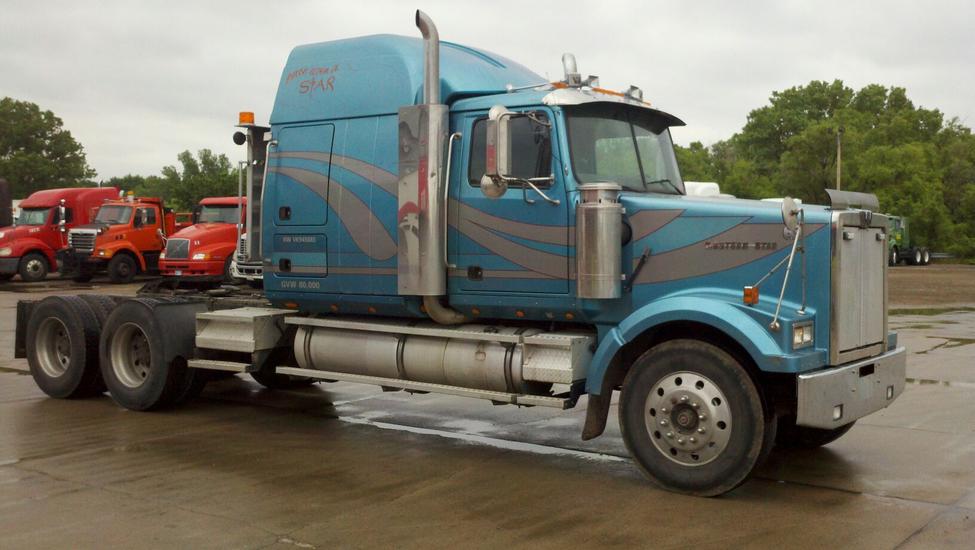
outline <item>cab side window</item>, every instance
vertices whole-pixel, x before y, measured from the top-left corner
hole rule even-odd
[[[138,212],[138,219],[143,219],[145,220],[143,224],[145,226],[151,226],[156,224],[156,210],[153,208],[140,208]]]
[[[550,128],[527,117],[511,118],[512,150],[517,151],[510,176],[523,179],[547,177],[552,173],[552,161],[551,140],[543,138],[550,132]],[[480,185],[480,179],[485,174],[486,138],[487,118],[480,118],[473,124],[468,175],[469,184],[476,187]],[[537,118],[542,121],[549,120],[544,113],[538,113]],[[512,182],[508,187],[521,187],[520,183]],[[551,184],[539,185],[545,188]]]

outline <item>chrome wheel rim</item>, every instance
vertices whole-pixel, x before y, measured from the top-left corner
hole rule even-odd
[[[709,379],[696,373],[683,371],[670,374],[658,381],[652,388],[645,402],[644,416],[649,437],[658,451],[669,460],[684,466],[699,466],[709,463],[719,456],[728,445],[732,428],[732,417],[729,403],[720,388]]]
[[[43,268],[41,261],[37,259],[31,259],[25,264],[25,269],[30,275],[35,276],[41,273]]]
[[[71,339],[65,324],[59,319],[52,316],[43,320],[39,326],[36,345],[38,363],[42,371],[48,376],[54,378],[62,376],[68,369],[71,359]]]
[[[151,354],[147,336],[140,327],[132,323],[127,323],[118,328],[111,341],[110,352],[113,372],[118,380],[128,388],[138,388],[143,384],[148,376],[151,362]]]

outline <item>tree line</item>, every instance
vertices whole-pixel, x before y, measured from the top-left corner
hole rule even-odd
[[[143,196],[163,197],[169,205],[179,210],[190,210],[204,197],[237,195],[238,182],[237,169],[225,155],[202,149],[195,155],[188,151],[177,154],[177,164],[163,167],[158,175],[129,175],[97,181],[97,172],[89,166],[82,146],[63,125],[63,121],[48,110],[41,110],[36,104],[7,97],[0,100],[0,175],[10,183],[12,196],[21,200],[37,190],[64,187],[93,186],[97,184],[116,187]]]
[[[948,119],[938,110],[915,106],[903,88],[872,84],[855,91],[837,79],[832,82],[816,81],[771,94],[769,104],[751,111],[743,128],[731,137],[707,147],[698,141],[676,150],[684,179],[719,182],[723,191],[742,198],[797,197],[809,203],[828,204],[825,188],[836,188],[837,133],[841,140],[841,183],[844,190],[867,192],[877,195],[883,212],[910,217],[912,238],[930,248],[969,257],[975,255],[975,135],[955,118]]]

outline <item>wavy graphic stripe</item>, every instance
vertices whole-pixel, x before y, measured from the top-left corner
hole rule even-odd
[[[638,241],[655,232],[681,216],[684,210],[642,210],[629,215],[627,219],[633,232],[632,241]]]
[[[570,227],[532,224],[500,217],[490,214],[454,199],[450,199],[450,210],[457,212],[457,217],[462,220],[468,220],[481,226],[492,228],[514,236],[529,240],[556,245],[572,245],[574,233]]]
[[[541,251],[515,243],[472,221],[461,218],[458,230],[464,235],[480,245],[508,261],[549,278],[563,279],[568,277],[568,261],[566,256]]]
[[[334,178],[330,179],[321,173],[298,168],[284,167],[273,167],[270,171],[288,177],[310,189],[325,200],[335,213],[352,238],[356,246],[373,260],[386,260],[396,255],[397,247],[395,241],[372,211],[369,206]]]
[[[288,151],[272,153],[271,158],[290,158],[328,163],[350,171],[369,181],[395,197],[397,193],[398,176],[377,166],[355,158],[331,153],[310,151]]]
[[[693,277],[709,275],[751,263],[786,249],[785,245],[772,249],[761,249],[751,246],[747,248],[731,248],[721,249],[709,248],[709,243],[752,243],[765,242],[782,243],[782,224],[750,224],[744,223],[718,234],[703,239],[690,245],[656,255],[651,255],[636,281],[636,285],[668,282]],[[823,228],[824,224],[807,224],[807,237]]]

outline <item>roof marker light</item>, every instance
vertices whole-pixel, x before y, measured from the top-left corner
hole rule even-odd
[[[253,112],[239,112],[239,125],[251,124],[255,124],[255,116]]]

